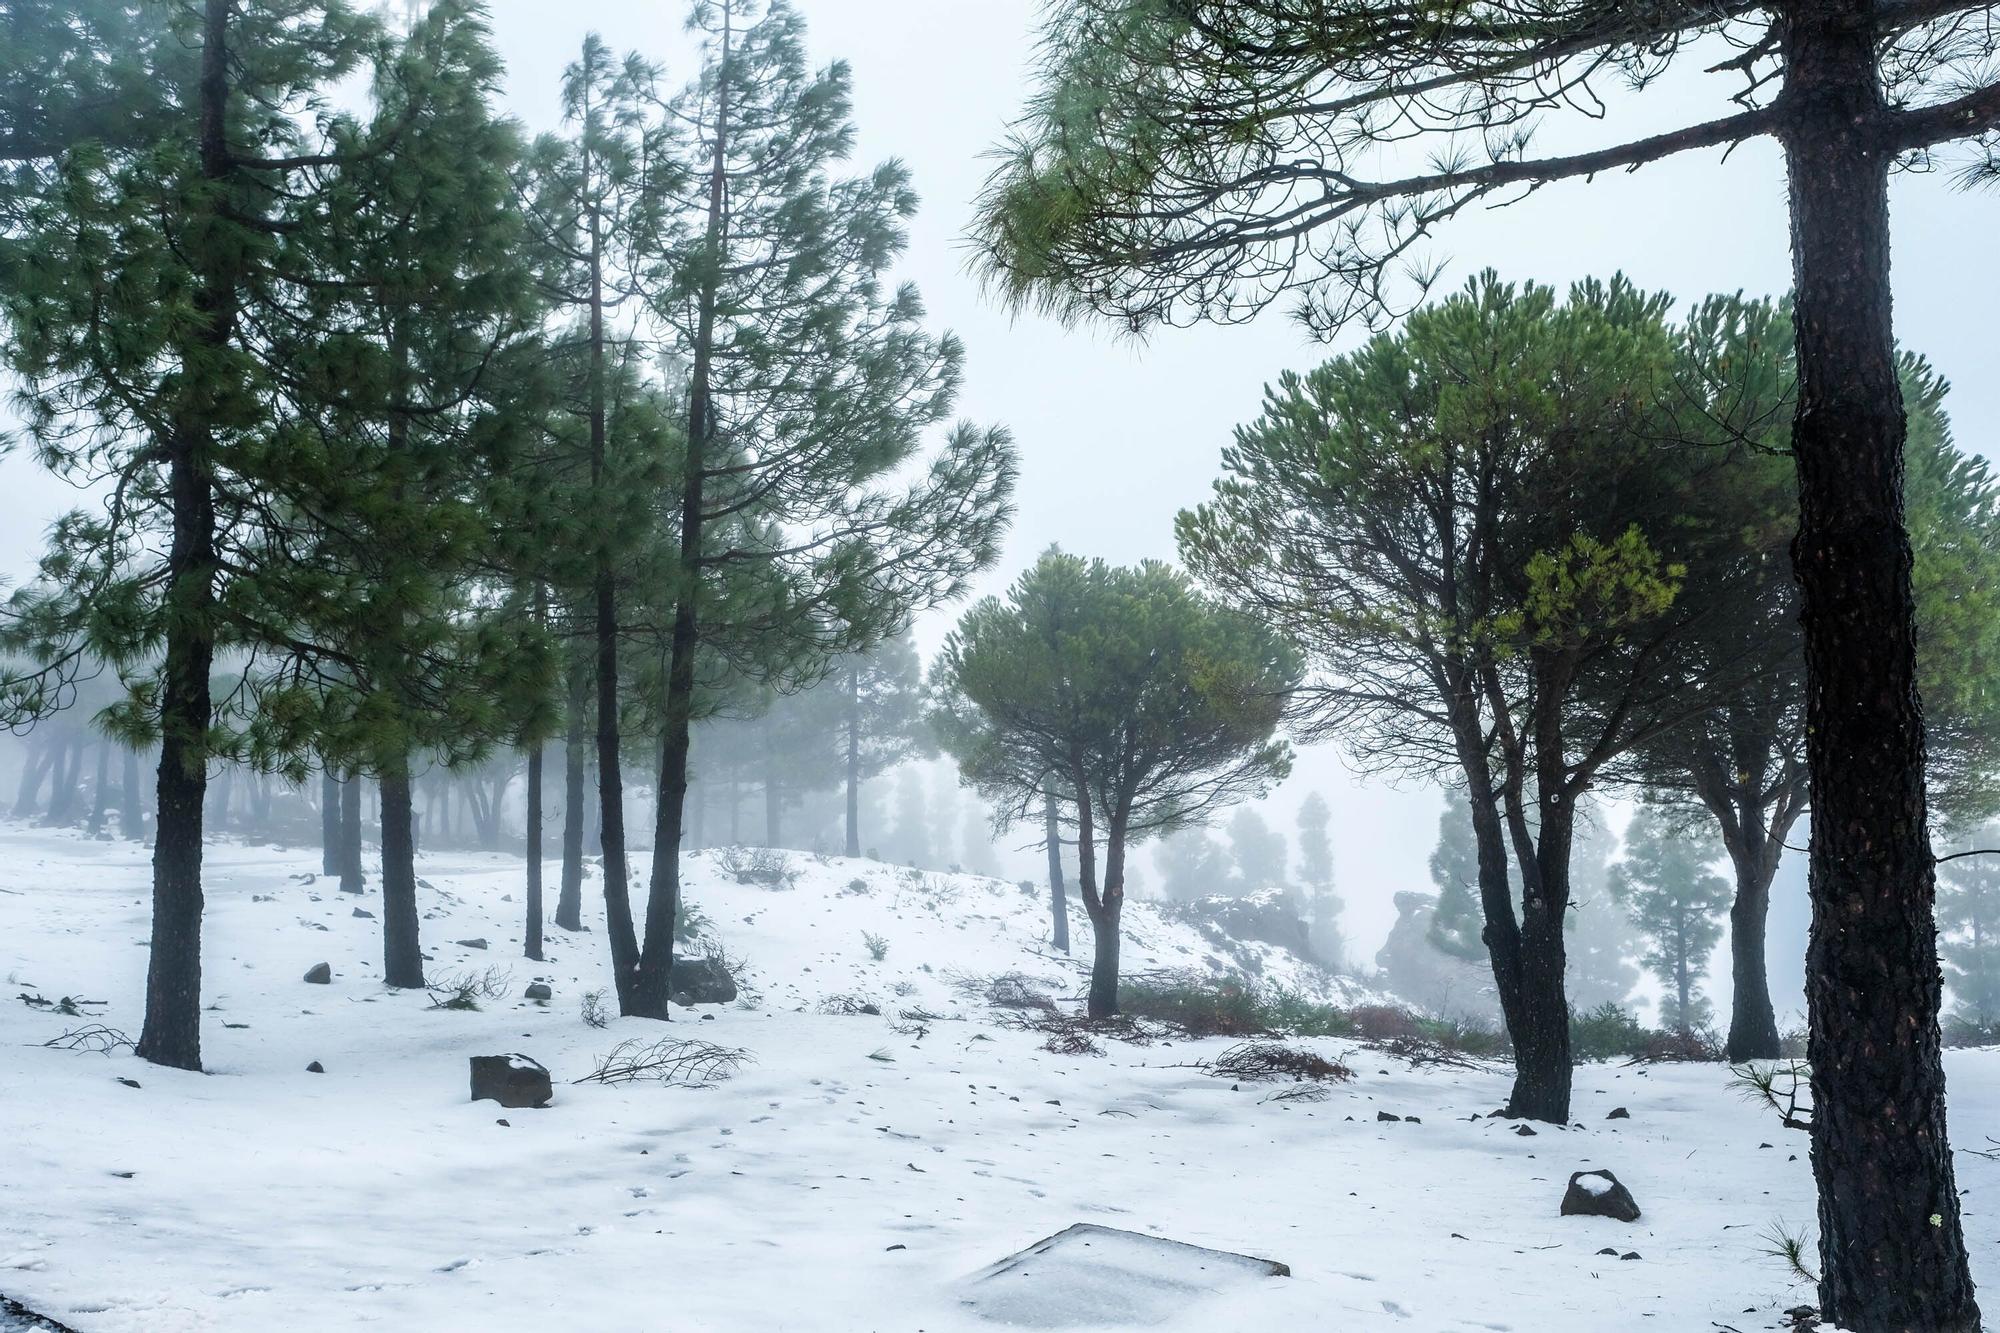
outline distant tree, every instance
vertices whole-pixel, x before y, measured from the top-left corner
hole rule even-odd
[[[1334,852],[1330,835],[1331,811],[1325,799],[1316,791],[1307,794],[1297,814],[1300,877],[1310,893],[1310,936],[1314,954],[1329,967],[1344,967],[1346,947],[1340,924],[1342,902],[1334,891],[1335,881]]]
[[[1479,890],[1479,869],[1471,813],[1462,788],[1448,788],[1445,809],[1440,816],[1438,841],[1428,862],[1431,878],[1439,893],[1428,927],[1431,943],[1444,952],[1458,958],[1485,960],[1487,953],[1481,934],[1482,923]]]
[[[927,866],[933,861],[932,821],[928,807],[927,786],[921,766],[907,763],[898,771],[895,835],[896,856],[914,865]]]
[[[884,640],[867,652],[848,656],[836,671],[835,678],[845,688],[846,704],[844,718],[846,765],[845,853],[851,857],[861,856],[860,790],[865,781],[910,758],[922,755],[933,744],[922,722],[922,669],[913,641],[907,632]]]
[[[1184,902],[1232,891],[1229,849],[1206,828],[1188,828],[1161,839],[1155,847],[1153,859],[1162,881],[1162,890],[1168,898]]]
[[[1610,863],[1617,850],[1617,840],[1608,827],[1602,805],[1591,801],[1579,812],[1578,831],[1572,854],[1573,907],[1566,919],[1566,989],[1573,1011],[1584,1012],[1608,1003],[1625,1006],[1641,976],[1636,961],[1641,951],[1630,915],[1611,891],[1609,880]]]
[[[1731,885],[1709,870],[1717,850],[1657,811],[1641,809],[1628,829],[1623,859],[1611,869],[1611,892],[1628,908],[1639,931],[1651,942],[1643,961],[1667,989],[1662,1005],[1662,1025],[1684,1034],[1706,1022],[1711,1008],[1700,990],[1710,956],[1722,936],[1721,914],[1733,898]]]
[[[1243,806],[1233,814],[1227,827],[1231,858],[1243,892],[1254,892],[1267,888],[1281,888],[1287,884],[1288,845],[1283,832],[1272,828],[1255,809]]]
[[[1095,1018],[1117,1012],[1120,929],[1128,843],[1199,822],[1215,810],[1260,794],[1289,771],[1290,749],[1273,737],[1301,669],[1291,648],[1264,626],[1199,596],[1182,575],[1158,563],[1120,569],[1051,550],[1015,582],[1005,599],[987,598],[965,613],[934,667],[935,721],[942,746],[1006,820],[1020,818],[1034,807],[1050,774],[1067,785],[1076,820],[1080,887],[1096,940],[1088,1009]],[[1096,860],[1100,828],[1106,853],[1101,888]]]
[[[1958,1020],[1986,1031],[2000,1023],[2000,860],[1984,855],[1963,857],[1950,862],[1942,873],[1938,907],[1940,952],[1954,1004],[1953,1013]],[[1989,848],[2000,845],[2000,830],[1990,825],[1969,840],[1974,847]]]

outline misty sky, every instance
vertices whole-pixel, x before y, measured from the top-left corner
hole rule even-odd
[[[968,347],[962,414],[1012,428],[1023,459],[1017,523],[983,590],[999,590],[1047,544],[1117,561],[1171,556],[1173,514],[1204,497],[1233,424],[1256,415],[1262,385],[1284,367],[1308,367],[1329,354],[1276,310],[1250,327],[1161,332],[1141,346],[1096,328],[1070,330],[996,309],[966,272],[963,233],[993,145],[1028,87],[1039,0],[800,0],[815,64],[839,57],[852,64],[860,166],[894,155],[908,163],[925,206],[914,222],[904,275],[919,284],[936,324],[956,330]],[[1687,301],[1714,290],[1777,294],[1789,284],[1783,169],[1774,145],[1759,141],[1729,157],[1707,152],[1587,184],[1555,185],[1512,207],[1462,218],[1436,243],[1451,263],[1447,285],[1489,265],[1508,278],[1561,283],[1620,270]],[[1904,177],[1895,188],[1897,330],[1905,344],[1928,355],[1955,386],[1949,404],[1961,445],[1985,453],[2000,435],[2000,388],[1992,380],[1991,312],[2000,306],[2000,272],[1990,263],[1995,199],[1952,190],[1948,177]],[[1357,959],[1369,959],[1394,915],[1393,892],[1428,885],[1426,866],[1440,802],[1435,792],[1354,776],[1332,752],[1308,752],[1268,813],[1289,832],[1293,807],[1306,790],[1321,789],[1336,810],[1338,873]],[[559,75],[587,30],[665,63],[675,84],[688,72],[681,4],[663,0],[489,0],[497,42],[510,70],[508,107],[534,130],[555,127]],[[1569,121],[1543,138],[1548,149],[1725,114],[1730,78],[1699,74],[1699,52],[1681,74],[1618,108],[1609,125]],[[0,565],[18,572],[33,557],[48,519],[73,498],[20,454],[0,462]],[[919,627],[928,654],[951,617],[941,614]]]

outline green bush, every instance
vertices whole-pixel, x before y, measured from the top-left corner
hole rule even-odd
[[[1614,1002],[1608,1001],[1590,1010],[1571,1013],[1571,1057],[1578,1062],[1639,1058],[1645,1054],[1650,1040],[1654,1035],[1633,1016]]]

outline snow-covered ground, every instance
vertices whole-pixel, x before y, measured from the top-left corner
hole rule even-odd
[[[1814,1217],[1804,1140],[1735,1095],[1718,1067],[1580,1068],[1576,1128],[1518,1137],[1513,1123],[1482,1118],[1505,1098],[1505,1071],[1408,1066],[1342,1040],[1305,1043],[1351,1064],[1357,1077],[1320,1102],[1272,1100],[1272,1085],[1232,1084],[1191,1067],[1230,1042],[1105,1043],[1102,1056],[1057,1056],[962,992],[954,979],[1020,970],[1077,991],[1076,972],[1049,952],[1040,900],[998,881],[799,856],[792,889],[741,886],[698,857],[689,894],[750,971],[753,1005],[682,1011],[669,1033],[745,1048],[755,1063],[711,1089],[569,1084],[620,1039],[664,1031],[638,1019],[586,1025],[583,994],[609,989],[603,932],[552,936],[548,963],[519,959],[520,863],[443,853],[420,863],[432,974],[505,967],[506,996],[461,1013],[379,985],[379,924],[311,873],[318,854],[220,843],[209,849],[203,1076],[39,1044],[91,1021],[137,1035],[145,965],[147,866],[140,848],[0,824],[0,1292],[88,1333],[194,1330],[946,1330],[994,1328],[965,1303],[968,1276],[1075,1222],[1094,1223],[1281,1261],[1292,1276],[1237,1278],[1226,1295],[1204,1296],[1197,1275],[1158,1327],[1596,1333],[1609,1329],[1771,1329],[1810,1295],[1760,1252],[1762,1233]],[[543,1061],[558,1081],[551,1107],[524,1111],[467,1101],[467,1056],[516,1051]],[[1955,1139],[1972,1147],[2000,1128],[2000,1054],[1951,1057]],[[2000,1285],[2000,1164],[1960,1154],[1976,1277]],[[1212,945],[1134,903],[1126,966],[1209,968]],[[1638,1223],[1557,1216],[1568,1175],[1586,1166],[1612,1169],[1645,1210]],[[102,1001],[77,1019],[18,1002],[19,993]],[[1265,973],[1291,985],[1318,984],[1283,956],[1260,950]],[[834,995],[873,1001],[883,1016],[820,1013]],[[554,988],[547,1006],[519,998],[536,979]],[[300,979],[321,960],[335,973],[329,987]],[[906,1008],[946,1015],[914,1026],[897,1022]],[[864,931],[887,940],[886,957],[871,959]]]

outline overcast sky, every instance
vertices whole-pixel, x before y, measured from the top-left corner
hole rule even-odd
[[[907,162],[925,205],[914,221],[904,275],[919,284],[936,324],[956,330],[968,348],[962,414],[1011,427],[1022,455],[1018,521],[986,588],[997,591],[1047,544],[1120,562],[1171,555],[1174,513],[1204,498],[1232,426],[1256,414],[1262,386],[1285,367],[1308,367],[1329,354],[1276,311],[1248,327],[1162,332],[1142,346],[1097,329],[1070,330],[994,308],[966,272],[963,236],[991,147],[1020,105],[1031,68],[1039,0],[800,0],[815,63],[842,58],[852,65],[859,167],[892,155]],[[1511,279],[1561,283],[1620,270],[1687,301],[1714,290],[1778,294],[1790,284],[1783,174],[1776,148],[1759,141],[1728,158],[1707,152],[1586,184],[1555,186],[1509,208],[1461,219],[1437,243],[1454,283],[1487,265]],[[1991,261],[1995,199],[1954,192],[1943,177],[1906,177],[1895,188],[1897,330],[1905,344],[1926,353],[1955,385],[1949,404],[1961,444],[1982,451],[2000,435],[2000,387],[1993,382],[1992,312],[2000,307],[2000,272]],[[1269,813],[1289,831],[1296,800],[1317,787],[1336,809],[1338,873],[1358,958],[1369,959],[1394,916],[1393,892],[1428,885],[1425,862],[1435,835],[1438,796],[1354,776],[1332,753],[1307,753]],[[675,83],[688,71],[681,5],[665,0],[489,0],[498,46],[509,67],[508,106],[534,130],[555,126],[560,73],[587,31],[665,63]],[[1545,143],[1553,147],[1724,114],[1731,81],[1699,73],[1694,59],[1685,74],[1619,106],[1611,124],[1551,125]],[[19,570],[39,547],[46,520],[66,502],[60,490],[19,455],[0,463],[0,562]],[[940,615],[919,629],[928,652],[950,620]]]

